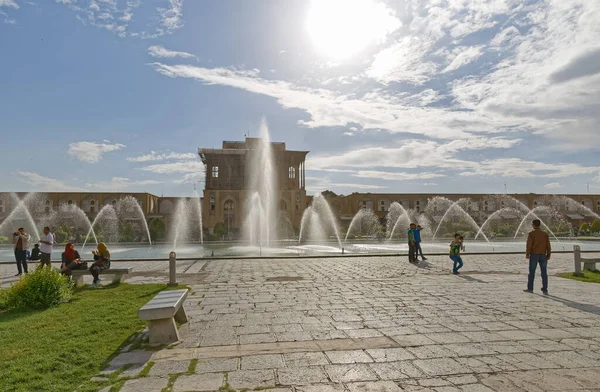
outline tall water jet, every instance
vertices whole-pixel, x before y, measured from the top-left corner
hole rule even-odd
[[[276,207],[277,185],[272,146],[269,131],[265,119],[263,119],[260,126],[260,139],[246,139],[252,143],[248,148],[248,171],[246,176],[249,180],[249,192],[246,205],[248,211],[244,228],[244,237],[252,242],[256,242],[268,247],[276,238],[276,231],[277,211]]]
[[[202,202],[200,197],[196,191],[197,190],[194,190],[196,209],[197,207],[197,213],[199,222],[200,232],[200,243],[203,244],[203,219]]]
[[[433,234],[433,238],[434,240],[444,221],[449,217],[451,212],[454,212],[457,216],[465,218],[468,224],[476,230],[476,232],[479,232],[481,228],[475,221],[459,204],[467,202],[469,201],[466,199],[460,199],[453,203],[447,199],[451,204],[448,208],[439,223],[436,229]],[[486,241],[489,242],[489,240],[486,235],[482,233],[483,236]],[[442,199],[446,198],[439,198]]]
[[[89,233],[86,235],[92,235],[97,245],[98,242],[97,237],[91,222],[83,210],[75,204],[67,204],[59,206],[58,210],[53,212],[42,219],[43,225],[53,227],[56,235],[56,229],[66,225],[70,227],[68,228],[75,230],[71,234],[75,234],[75,241],[79,241],[82,233]],[[62,240],[61,238],[56,238],[57,241]],[[70,240],[69,238],[64,240]]]
[[[390,241],[391,241],[398,228],[403,224],[407,230],[411,221],[411,217],[408,212],[401,204],[397,202],[393,202],[390,206],[388,214],[387,229],[388,236]]]
[[[542,223],[542,227],[546,229],[554,239],[558,242],[560,242],[554,233],[547,225],[547,224],[542,221],[538,215],[544,213],[551,215],[555,214],[551,207],[544,206],[540,206],[533,209],[527,214],[525,215],[520,224],[515,232],[514,238],[516,239],[521,231],[521,230],[528,218],[532,217],[541,221]]]
[[[510,214],[514,214],[518,219],[519,215],[519,211],[517,209],[510,207],[506,208],[503,208],[491,214],[481,226],[474,239],[477,240],[480,235],[484,233],[484,229],[493,221],[496,219],[506,219],[506,216]]]
[[[304,212],[301,223],[299,241],[301,242],[308,237],[313,240],[317,238],[324,240],[328,237],[325,231],[328,228],[336,238],[340,249],[342,246],[336,219],[331,209],[324,196],[319,193],[314,197],[311,205]],[[317,228],[313,230],[313,224]]]
[[[28,233],[39,242],[40,238],[39,229],[29,210],[28,205],[32,198],[33,198],[37,195],[33,193],[27,194],[21,201],[15,193],[11,193],[12,202],[16,205],[8,216],[0,225],[0,234],[5,234],[10,237],[10,235],[19,227],[11,227],[14,226],[21,226],[25,228]]]
[[[114,207],[110,203],[102,207],[92,223],[90,229],[87,234],[81,249],[82,253],[92,232],[94,229],[96,237],[98,237],[102,236],[102,242],[109,243],[117,242],[119,237],[119,220]],[[95,239],[98,241],[99,237]]]
[[[177,250],[178,246],[185,242],[198,242],[202,243],[203,239],[202,230],[202,223],[195,220],[201,219],[201,206],[198,202],[198,199],[185,199],[181,198],[178,202],[172,217],[171,231],[172,235],[171,240],[173,244],[173,250]],[[195,231],[199,229],[199,233]]]
[[[116,206],[116,210],[118,215],[121,220],[127,220],[138,217],[137,218],[141,223],[141,225],[145,232],[148,241],[150,245],[152,244],[150,232],[149,227],[147,222],[143,211],[137,199],[132,196],[125,196],[117,201]]]
[[[372,210],[368,209],[361,209],[355,215],[352,220],[349,226],[344,240],[347,242],[348,238],[353,232],[353,231],[359,233],[364,236],[369,236],[378,234],[378,233],[381,228],[378,218]]]

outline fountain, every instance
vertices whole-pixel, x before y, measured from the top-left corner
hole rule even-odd
[[[7,217],[0,225],[0,235],[5,235],[10,238],[12,234],[18,227],[22,227],[36,239],[38,243],[40,239],[40,231],[35,222],[29,210],[28,205],[31,201],[31,199],[36,197],[36,194],[31,193],[31,194],[26,195],[21,201],[15,193],[11,193],[11,197],[16,206]]]
[[[473,227],[477,232],[482,231],[480,227],[471,216],[458,204],[463,203],[469,203],[469,200],[465,198],[460,199],[455,202],[443,197],[436,197],[429,202],[428,209],[431,207],[436,211],[438,206],[441,202],[446,204],[450,204],[446,210],[433,234],[433,239],[435,239],[438,232],[443,222],[449,217],[451,212],[454,212],[458,216],[466,219],[467,223]],[[483,231],[481,234],[489,244],[489,240]]]
[[[391,241],[398,228],[402,224],[408,231],[409,224],[413,222],[410,214],[401,204],[397,202],[393,202],[390,206],[388,213],[387,230],[389,234],[389,241]]]
[[[339,230],[337,226],[336,219],[331,209],[324,196],[320,193],[314,197],[311,205],[304,212],[301,223],[299,241],[301,243],[308,238],[309,239],[315,241],[323,241],[327,240],[326,228],[329,229],[336,238],[339,246],[341,249],[342,245],[339,235]]]
[[[125,196],[117,201],[116,208],[117,214],[122,221],[133,217],[137,215],[137,220],[141,221],[145,230],[146,237],[150,245],[152,245],[151,237],[149,228],[143,211],[137,199],[132,196]],[[132,213],[134,215],[128,215]]]
[[[202,244],[204,243],[203,224],[203,217],[202,204],[201,199],[195,189],[194,191],[195,199],[195,203],[198,213],[197,212],[200,229],[200,243]]]
[[[554,233],[546,224],[543,220],[539,218],[538,214],[542,215],[543,212],[547,215],[554,216],[557,214],[550,207],[544,206],[540,206],[535,208],[525,215],[515,232],[514,238],[517,238],[528,218],[532,217],[541,221],[542,225],[557,242],[560,242]]]
[[[190,242],[198,242],[203,243],[203,239],[201,217],[201,205],[198,198],[194,199],[185,199],[181,198],[178,202],[174,212],[171,226],[172,240],[173,245],[172,250],[176,252],[181,243]],[[199,233],[195,232],[199,229]]]
[[[276,174],[273,162],[273,152],[268,128],[265,119],[262,119],[260,127],[260,139],[257,139],[257,143],[248,152],[248,161],[246,177],[249,179],[250,189],[246,204],[248,212],[243,225],[244,238],[252,243],[256,243],[262,246],[268,246],[276,240],[276,191],[277,187],[276,180]]]
[[[89,236],[91,233],[97,245],[98,242],[97,237],[92,224],[83,210],[74,204],[66,204],[59,207],[59,209],[42,218],[42,222],[43,226],[53,227],[55,232],[59,228],[63,226],[68,226],[71,228],[87,230]],[[73,240],[71,237],[65,240]],[[60,239],[56,238],[58,243]]]
[[[348,228],[344,242],[347,242],[349,236],[354,230],[363,236],[371,236],[375,235],[380,231],[381,227],[379,222],[379,218],[375,215],[373,211],[369,209],[361,209],[355,215],[352,220]]]
[[[94,220],[90,226],[90,229],[87,234],[81,249],[82,254],[91,233],[95,230],[94,237],[98,243],[98,237],[101,232],[103,237],[102,242],[109,243],[118,241],[119,220],[115,208],[110,203],[101,208]],[[94,229],[97,225],[99,228]]]

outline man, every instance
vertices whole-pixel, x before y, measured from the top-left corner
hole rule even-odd
[[[548,295],[548,286],[547,263],[551,256],[551,246],[548,234],[544,232],[540,229],[541,225],[541,221],[537,219],[532,221],[533,230],[529,234],[527,244],[526,258],[529,259],[529,265],[528,286],[525,292],[533,293],[534,282],[536,269],[538,264],[540,265],[542,280],[542,291],[544,295]]]
[[[54,236],[50,231],[50,227],[44,227],[44,237],[40,240],[41,262],[41,266],[48,265],[50,268],[51,264],[51,255],[53,250],[54,240]]]
[[[19,228],[14,234],[13,232],[14,251],[18,272],[16,276],[21,276],[23,272],[28,273],[27,258],[27,252],[29,248],[30,235],[25,232],[23,228]]]
[[[416,255],[415,259],[417,259],[420,253],[423,262],[427,260],[423,254],[423,252],[421,246],[421,232],[422,228],[419,224],[414,231],[414,235],[416,246],[415,251]]]
[[[409,230],[408,231],[408,235],[409,255],[409,262],[411,263],[415,263],[416,261],[416,246],[415,235],[415,231],[417,228],[416,224],[412,223],[411,222]]]

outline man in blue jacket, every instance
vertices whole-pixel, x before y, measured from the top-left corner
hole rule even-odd
[[[421,246],[421,232],[422,228],[419,224],[414,231],[414,237],[416,245],[415,252],[416,254],[417,258],[420,252],[420,254],[423,262],[427,260],[423,254],[423,252]]]

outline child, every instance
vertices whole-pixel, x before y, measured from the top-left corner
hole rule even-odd
[[[40,245],[36,243],[34,246],[34,247],[31,252],[31,254],[29,260],[32,261],[36,261],[41,259],[41,254],[39,246]]]
[[[457,271],[463,267],[463,262],[461,256],[460,257],[461,250],[464,250],[463,239],[461,235],[457,233],[454,240],[450,245],[450,258],[454,263],[453,270],[453,274],[457,275],[461,274]]]

